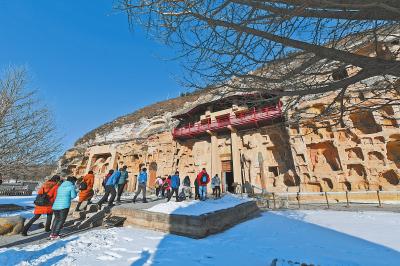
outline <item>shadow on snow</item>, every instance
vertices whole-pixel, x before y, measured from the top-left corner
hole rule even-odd
[[[265,212],[259,217],[238,225],[222,233],[199,240],[168,234],[160,241],[154,253],[151,257],[143,250],[141,258],[133,263],[132,266],[173,264],[174,266],[183,265],[270,265],[274,259],[321,265],[397,265],[400,260],[400,253],[393,249],[330,229],[270,212]],[[180,208],[176,213],[181,214],[184,208]],[[185,208],[193,208],[193,204]]]

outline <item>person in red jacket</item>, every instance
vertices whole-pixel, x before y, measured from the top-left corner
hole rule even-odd
[[[206,199],[207,186],[210,181],[210,177],[207,172],[205,168],[203,168],[201,172],[197,175],[197,180],[199,187],[200,200],[205,201]]]
[[[34,216],[24,227],[21,234],[26,237],[28,232],[33,223],[39,219],[41,215],[47,215],[47,217],[45,227],[45,231],[50,233],[51,229],[51,223],[53,215],[52,205],[55,201],[60,180],[60,176],[56,175],[49,179],[51,180],[46,181],[38,191],[38,194],[42,194],[46,193],[48,196],[50,200],[51,205],[45,206],[35,206],[34,212]]]
[[[162,186],[163,192],[162,190],[163,196],[164,196],[168,198],[171,190],[171,176],[168,176],[164,181]],[[165,194],[166,192],[166,196]]]

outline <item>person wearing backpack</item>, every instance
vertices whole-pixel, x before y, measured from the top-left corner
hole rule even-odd
[[[113,175],[114,171],[112,168],[111,171],[110,169],[108,173],[104,178],[102,184],[102,185],[104,188],[104,190],[109,177],[111,177]]]
[[[167,202],[169,202],[174,193],[176,194],[176,202],[180,201],[179,200],[179,192],[180,182],[179,173],[177,170],[173,176],[171,176],[171,194],[170,192],[168,198]]]
[[[147,203],[146,197],[147,179],[147,169],[145,168],[143,168],[138,177],[138,189],[133,199],[133,203],[136,203],[136,200],[139,194],[142,193],[143,193],[143,203]]]
[[[158,176],[155,181],[154,188],[155,186],[156,192],[156,197],[159,198],[161,190],[162,190],[162,186],[163,182],[162,178],[159,176]]]
[[[94,195],[94,193],[93,189],[95,176],[94,177],[93,171],[89,171],[88,173],[83,179],[79,186],[79,191],[80,189],[79,196],[79,201],[76,207],[75,211],[80,211],[79,209],[81,205],[84,201],[85,201],[89,202],[86,204],[89,205],[91,200]]]
[[[36,204],[37,203],[41,205],[35,205],[34,213],[34,217],[25,225],[21,233],[23,236],[27,236],[28,231],[35,221],[36,221],[43,215],[47,215],[45,227],[46,232],[51,232],[51,224],[53,215],[53,211],[52,206],[55,200],[57,194],[57,190],[59,186],[60,176],[56,175],[49,180],[44,183],[40,188],[37,193],[40,200],[35,200]],[[39,201],[43,201],[40,204]]]
[[[164,178],[164,182],[162,186],[163,190],[162,189],[163,195],[163,196],[168,198],[170,193],[171,187],[171,176],[167,176],[167,178]],[[165,194],[166,192],[166,196]]]
[[[210,178],[204,167],[200,173],[199,173],[197,177],[197,181],[199,186],[199,194],[200,200],[205,201],[206,199],[207,186],[210,181]]]
[[[161,192],[161,197],[164,198],[165,198],[165,193],[169,186],[169,185],[167,181],[168,175],[167,177],[163,177],[162,179]],[[167,197],[168,195],[168,190],[167,192]]]
[[[101,209],[103,203],[107,201],[108,201],[108,205],[109,207],[113,206],[113,203],[116,196],[116,191],[115,187],[118,183],[121,173],[119,170],[115,170],[112,175],[108,178],[105,184],[105,193],[104,195],[98,203],[99,209]],[[111,195],[110,199],[108,200],[109,195]]]
[[[127,170],[127,166],[123,166],[123,168],[121,170],[121,175],[118,182],[118,187],[117,202],[120,203],[121,201],[121,197],[123,193],[125,187],[128,181],[128,177],[129,175]]]
[[[69,176],[66,181],[61,184],[57,190],[56,198],[53,205],[53,209],[55,218],[52,227],[50,238],[51,240],[60,239],[60,232],[63,227],[65,222],[68,215],[72,200],[77,196],[77,192],[75,188],[75,184],[77,180],[77,178],[73,176]]]

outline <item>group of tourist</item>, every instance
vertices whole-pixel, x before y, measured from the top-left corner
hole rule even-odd
[[[72,200],[77,197],[78,194],[75,185],[77,181],[77,177],[70,176],[63,180],[58,175],[54,175],[51,179],[47,181],[40,187],[35,203],[34,216],[24,227],[22,231],[22,236],[27,236],[28,231],[35,221],[39,219],[43,215],[47,215],[45,227],[45,232],[51,232],[50,239],[60,239],[60,232],[64,225],[68,215]],[[78,204],[86,200],[90,201],[90,200],[93,195],[93,189],[94,177],[93,172],[89,172],[89,174],[81,181],[81,185],[86,182],[85,189],[81,188],[79,195],[80,199]]]
[[[170,176],[163,177],[157,177],[154,186],[156,190],[156,196],[160,198],[165,198],[166,196],[168,202],[175,194],[176,201],[180,201],[186,198],[186,194],[190,198],[192,198],[192,194],[191,181],[189,176],[185,176],[182,183],[182,189],[178,170],[174,175]],[[221,181],[217,173],[210,181],[210,177],[205,168],[203,168],[201,172],[197,175],[194,181],[195,194],[195,198],[203,201],[206,200],[207,191],[207,187],[211,180],[211,187],[215,198],[221,198]]]
[[[86,208],[90,203],[95,193],[93,189],[95,178],[93,171],[89,171],[88,174],[79,180],[76,177],[70,176],[63,180],[57,174],[43,184],[38,191],[35,203],[34,215],[24,227],[22,231],[22,235],[27,236],[29,230],[35,221],[36,221],[43,215],[47,215],[45,226],[45,232],[51,232],[50,239],[56,239],[60,238],[60,232],[64,225],[71,207],[71,201],[79,195],[79,199],[74,211],[80,211],[83,202],[87,201]],[[192,190],[190,177],[187,176],[183,179],[182,186],[178,170],[173,175],[164,177],[157,177],[154,185],[157,198],[166,198],[168,203],[174,195],[177,202],[186,199],[186,195],[192,199]],[[117,198],[117,203],[121,201],[121,198],[129,177],[126,165],[120,169],[110,170],[103,180],[102,184],[104,188],[105,192],[103,196],[97,204],[100,210],[104,203],[108,202],[108,206],[113,206],[115,198]],[[195,194],[195,199],[205,201],[207,196],[207,187],[211,180],[212,193],[216,199],[221,197],[221,181],[217,173],[212,180],[204,167],[194,180]],[[137,177],[137,190],[132,201],[134,204],[141,193],[143,198],[143,203],[147,203],[146,194],[148,177],[146,168],[143,168]]]

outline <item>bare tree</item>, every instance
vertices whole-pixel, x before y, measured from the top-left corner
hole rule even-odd
[[[237,90],[267,92],[278,97],[288,96],[288,105],[293,106],[311,95],[318,96],[328,93],[336,94],[324,110],[324,115],[335,113],[340,116],[345,112],[361,106],[359,101],[355,107],[351,98],[363,92],[364,106],[399,105],[399,90],[397,81],[400,75],[400,24],[400,1],[396,0],[119,0],[116,8],[126,12],[132,24],[137,23],[144,25],[153,35],[171,46],[178,47],[190,73],[186,80],[191,86],[204,87],[210,84],[214,86],[227,86]]]
[[[54,122],[48,109],[41,105],[37,99],[35,93],[27,91],[27,75],[25,70],[15,68],[7,71],[5,75],[0,80],[0,171],[3,177],[14,178],[18,178],[18,176],[27,175],[34,168],[40,167],[42,165],[50,165],[55,161],[55,157],[59,151],[60,146],[59,141],[56,137],[56,132]]]

